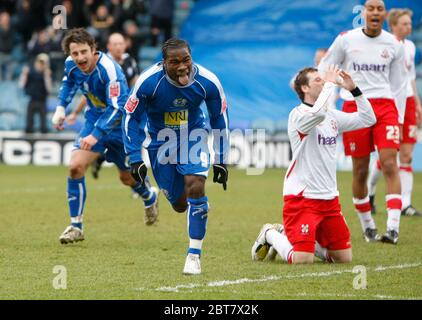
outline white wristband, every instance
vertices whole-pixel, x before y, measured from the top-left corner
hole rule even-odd
[[[57,105],[56,110],[52,118],[52,122],[54,125],[58,124],[61,120],[65,119],[65,108],[62,106],[58,106]]]

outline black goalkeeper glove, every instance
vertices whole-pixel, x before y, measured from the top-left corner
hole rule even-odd
[[[139,162],[131,164],[131,174],[134,179],[138,182],[139,182],[143,185],[145,185],[145,178],[147,174],[147,168],[144,162],[142,161],[140,162]]]
[[[228,171],[226,165],[224,164],[217,164],[213,165],[213,174],[214,172],[213,180],[214,184],[216,182],[221,184],[223,185],[223,189],[226,190],[227,188],[228,175]]]

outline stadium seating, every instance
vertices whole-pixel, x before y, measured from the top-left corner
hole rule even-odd
[[[338,1],[324,0],[309,1],[305,0],[292,1],[288,0],[257,0],[253,1],[233,0],[202,0],[197,3],[182,28],[181,36],[191,42],[194,60],[216,73],[225,89],[230,109],[230,118],[237,122],[230,121],[233,129],[237,123],[249,122],[249,128],[258,120],[267,128],[282,128],[281,122],[285,121],[291,108],[297,104],[299,100],[288,84],[298,69],[313,64],[313,56],[316,49],[322,47],[328,47],[340,32],[353,28],[353,22],[359,22],[359,13],[352,8],[359,9],[363,1],[353,0]],[[422,15],[420,6],[411,1],[402,1],[399,6],[414,9],[414,23],[419,22]],[[386,1],[387,8],[397,6],[397,1]],[[271,120],[277,124],[270,126]]]
[[[190,0],[176,0],[175,5],[175,9],[173,23],[173,33],[175,36],[179,35],[181,27],[189,15],[191,10],[194,6],[194,1]],[[144,70],[154,63],[161,60],[161,51],[159,47],[155,47],[147,45],[141,47],[138,53],[139,66],[142,71]],[[150,20],[150,15],[141,15],[138,20],[141,26],[149,26]]]
[[[191,42],[194,60],[216,73],[224,86],[230,108],[230,123],[232,128],[249,128],[261,125],[272,131],[279,131],[285,128],[288,112],[298,101],[296,95],[288,85],[298,69],[306,65],[312,65],[315,50],[320,47],[328,47],[339,32],[352,28],[358,14],[353,12],[353,8],[364,3],[358,0],[332,1],[328,0],[299,1],[281,0],[256,0],[252,1],[236,0],[176,0],[174,27],[175,35],[179,35]],[[0,82],[0,131],[9,128],[23,129],[27,102],[27,98],[17,92],[17,82]],[[399,6],[411,8],[414,12],[414,22],[415,28],[412,38],[418,46],[422,48],[422,6],[417,6],[413,0],[402,0]],[[161,59],[161,52],[159,47],[142,46],[138,54],[142,71],[153,63]],[[55,110],[57,87],[48,99],[49,116]],[[138,21],[142,27],[149,28],[150,15],[139,15]],[[23,57],[22,48],[18,45],[13,53],[17,61],[22,61]],[[394,0],[386,0],[387,7],[398,6]],[[22,62],[16,66],[15,78],[19,75]],[[422,63],[417,68],[418,77],[422,77]],[[417,61],[421,62],[421,50],[417,49]],[[421,94],[422,86],[418,86]],[[75,125],[70,130],[79,126]]]
[[[0,84],[0,92],[1,96],[0,103],[0,130],[23,130],[25,125],[26,107],[28,102],[28,98],[24,94],[22,90],[18,86],[17,81],[2,81]]]

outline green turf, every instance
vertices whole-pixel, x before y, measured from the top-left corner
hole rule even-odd
[[[187,242],[186,221],[185,214],[173,213],[164,196],[160,195],[160,217],[158,225],[148,227],[143,224],[143,206],[139,201],[131,199],[129,189],[120,185],[114,168],[103,168],[98,182],[87,176],[88,197],[85,209],[85,225],[86,241],[73,245],[60,245],[57,239],[69,222],[67,210],[66,187],[67,168],[63,167],[7,167],[0,164],[0,299],[422,299],[422,218],[402,217],[399,246],[363,243],[359,222],[351,207],[351,173],[338,173],[338,180],[343,210],[352,233],[353,262],[345,266],[319,263],[309,266],[292,266],[280,262],[251,262],[250,249],[263,222],[281,222],[282,197],[281,193],[284,170],[267,170],[261,176],[246,176],[245,171],[231,169],[228,190],[224,193],[221,186],[207,182],[207,192],[211,207],[202,261],[203,275],[191,277],[182,275]],[[351,271],[355,265],[364,265],[367,271],[367,290],[357,290],[352,287],[355,275]],[[380,212],[374,217],[381,232],[385,231],[386,216],[383,199],[384,186],[382,181],[378,188],[377,204]],[[67,290],[53,289],[53,268],[57,265],[65,266],[67,271]],[[422,174],[415,174],[414,205],[422,209]],[[388,269],[375,269],[380,266]]]

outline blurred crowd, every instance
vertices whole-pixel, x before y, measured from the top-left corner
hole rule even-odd
[[[22,64],[31,64],[40,53],[48,54],[53,80],[55,82],[61,79],[63,67],[64,55],[61,49],[61,41],[66,31],[54,28],[55,23],[54,19],[60,19],[59,23],[65,23],[67,28],[84,27],[96,38],[98,49],[104,51],[109,35],[114,32],[120,32],[125,36],[126,50],[133,58],[137,59],[142,46],[157,46],[173,35],[172,27],[176,0],[0,0],[0,80],[18,79]],[[53,8],[59,5],[63,6],[65,17],[63,20],[62,15],[53,13]]]

